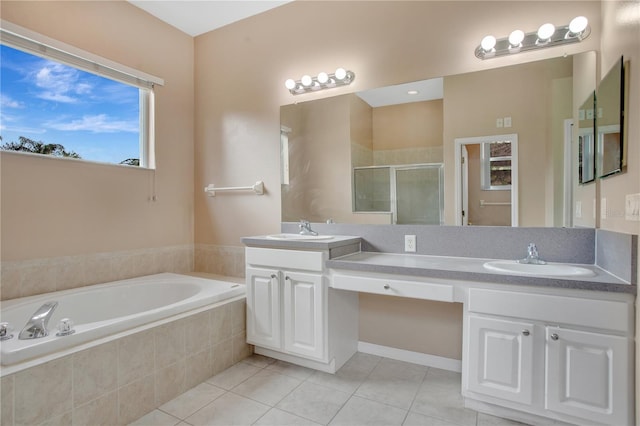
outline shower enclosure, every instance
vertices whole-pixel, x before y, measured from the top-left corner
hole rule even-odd
[[[424,224],[439,225],[443,224],[443,163],[431,163],[427,164],[394,165],[359,167],[353,168],[353,212],[367,212],[390,213],[394,224]]]

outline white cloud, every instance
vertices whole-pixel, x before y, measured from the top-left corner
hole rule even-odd
[[[137,133],[139,130],[139,125],[137,121],[131,121],[113,120],[105,114],[101,114],[97,115],[91,115],[83,116],[81,119],[77,119],[66,122],[50,122],[46,123],[46,126],[56,130],[73,131],[89,131],[93,133],[105,133],[128,132]]]
[[[4,94],[0,94],[0,106],[1,106],[5,108],[24,108],[24,107],[23,103],[15,100]]]
[[[74,95],[86,95],[91,93],[92,87],[89,83],[80,80],[80,74],[78,70],[65,65],[49,61],[45,61],[42,66],[32,73],[36,86],[43,90],[36,96],[42,99],[47,100],[64,103],[74,103],[80,100]]]

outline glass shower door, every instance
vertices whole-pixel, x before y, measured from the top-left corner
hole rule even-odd
[[[395,169],[395,195],[396,199],[394,217],[396,224],[422,224],[439,225],[443,224],[443,166],[439,164],[405,167]]]

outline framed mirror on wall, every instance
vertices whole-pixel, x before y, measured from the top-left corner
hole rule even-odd
[[[596,96],[596,115],[597,159],[597,175],[601,178],[613,175],[622,172],[625,166],[624,133],[624,104],[625,100],[624,69],[623,58],[621,57],[598,85]]]

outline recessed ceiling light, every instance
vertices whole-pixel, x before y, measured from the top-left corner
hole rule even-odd
[[[416,90],[410,90],[406,93],[409,95],[416,95],[420,92]]]

